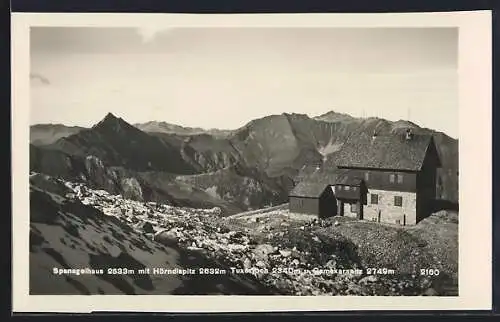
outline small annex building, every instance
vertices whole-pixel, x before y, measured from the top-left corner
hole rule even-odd
[[[363,209],[362,204],[366,202],[366,188],[362,179],[352,176],[351,171],[342,169],[327,169],[317,168],[313,171],[307,170],[310,174],[296,185],[289,194],[289,204],[290,212],[309,214],[317,214],[319,218],[326,218],[338,215],[345,215],[363,219]]]

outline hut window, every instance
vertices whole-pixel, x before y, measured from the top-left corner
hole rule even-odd
[[[368,181],[369,179],[369,172],[365,172],[364,179],[365,177],[365,181]]]
[[[394,199],[394,205],[398,207],[402,207],[402,199],[404,199],[400,196],[395,196]]]
[[[348,186],[344,186],[344,190],[347,191],[351,190],[350,189],[350,187]]]
[[[371,204],[378,204],[378,195],[376,194],[372,194],[370,195],[371,197]]]
[[[351,205],[350,209],[351,213],[357,213],[357,204],[351,204]]]
[[[395,175],[394,174],[390,174],[389,178],[390,182],[390,183],[394,183],[395,181]]]
[[[397,181],[399,184],[403,183],[403,176],[402,174],[398,174],[397,177]]]

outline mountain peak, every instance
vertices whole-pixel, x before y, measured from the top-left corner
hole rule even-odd
[[[314,119],[323,121],[332,122],[339,121],[352,120],[355,118],[345,113],[334,112],[336,111],[331,110],[321,115],[314,117]]]
[[[103,123],[120,122],[118,121],[125,122],[124,120],[116,116],[113,113],[109,112],[105,115],[105,117],[97,124]]]
[[[92,127],[93,129],[97,129],[110,128],[116,130],[114,131],[118,131],[121,129],[127,129],[133,126],[129,124],[121,118],[119,118],[110,112],[106,114],[106,115],[101,121]]]
[[[108,112],[104,118],[103,120],[105,121],[106,120],[118,120],[119,118],[115,116],[115,115],[110,112]]]

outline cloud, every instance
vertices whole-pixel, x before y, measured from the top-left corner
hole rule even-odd
[[[34,73],[30,73],[30,80],[32,84],[50,85],[50,81],[47,78],[40,74]]]

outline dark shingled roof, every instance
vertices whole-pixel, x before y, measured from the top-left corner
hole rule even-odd
[[[307,181],[302,181],[295,186],[289,194],[290,197],[301,197],[318,198],[322,193],[326,187],[327,185],[324,184]]]
[[[295,176],[295,181],[301,181],[314,173],[319,170],[320,166],[318,165],[304,165],[299,171],[296,177]]]
[[[368,135],[350,137],[339,152],[337,160],[337,166],[342,167],[371,168],[401,170],[417,171],[421,169],[428,148],[431,144],[435,147],[432,135],[412,133],[411,138],[407,141],[405,133],[392,133],[394,134],[381,135],[373,137]]]
[[[351,170],[345,169],[328,169],[320,168],[311,173],[295,186],[289,194],[289,196],[296,197],[305,197],[318,198],[327,186],[338,184],[360,186],[362,179],[354,177]]]
[[[363,179],[358,177],[357,176],[353,174],[352,170],[344,169],[339,169],[339,174],[335,183],[335,184],[339,185],[360,186],[363,181]]]

